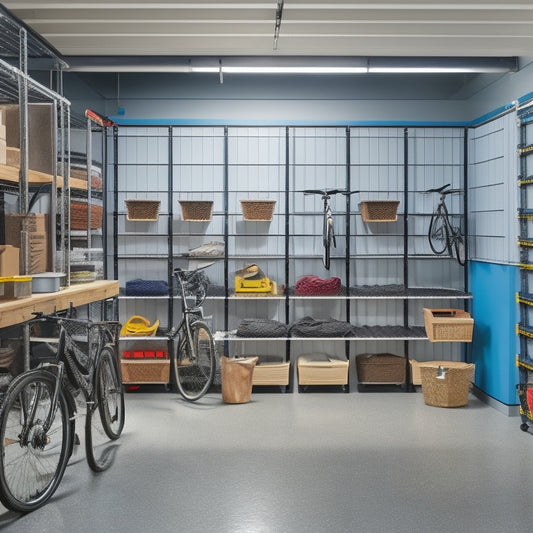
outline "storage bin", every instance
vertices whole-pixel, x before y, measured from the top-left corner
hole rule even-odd
[[[472,338],[474,321],[468,312],[460,309],[432,309],[424,308],[424,322],[427,336],[431,342],[471,342]]]
[[[150,383],[168,383],[170,376],[170,360],[132,359],[134,360],[121,360],[122,379],[123,383],[145,384]]]
[[[298,357],[297,365],[298,371],[298,385],[346,385],[348,381],[349,362],[346,358],[338,356],[318,353],[312,354],[305,354]]]
[[[273,216],[274,209],[276,202],[275,200],[255,200],[248,199],[244,200],[240,200],[244,220],[249,221],[271,221]]]
[[[127,220],[132,221],[157,221],[159,216],[160,201],[154,200],[125,199],[125,203],[127,210]]]
[[[5,277],[0,277],[0,299],[14,299],[31,297],[32,293],[32,276],[7,276]]]
[[[393,222],[397,220],[397,209],[400,201],[364,201],[359,204],[361,212],[362,218],[364,222]]]
[[[468,396],[474,376],[475,366],[474,364],[450,361],[435,361],[421,365],[422,390],[424,398],[424,402],[428,405],[440,407],[459,407],[468,405]]]
[[[182,213],[182,219],[185,221],[200,222],[211,221],[213,201],[198,201],[180,200],[179,202]]]
[[[45,293],[58,292],[60,288],[61,279],[66,275],[62,273],[46,272],[45,273],[33,274],[32,277],[32,289],[33,293]]]
[[[266,386],[270,385],[283,386],[287,386],[289,382],[290,361],[285,362],[261,362],[256,365],[254,369],[252,383],[254,385]]]
[[[361,383],[388,384],[393,383],[400,384],[405,382],[405,369],[406,361],[404,357],[386,353],[378,354],[360,354],[356,356],[356,365],[358,380]]]
[[[249,402],[251,396],[253,375],[254,369],[259,357],[229,358],[223,355],[221,358],[221,370],[222,398],[224,403],[234,404],[245,403]]]

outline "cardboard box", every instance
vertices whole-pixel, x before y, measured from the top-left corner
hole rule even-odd
[[[53,162],[55,154],[56,134],[53,126],[54,106],[47,103],[45,104],[28,104],[28,155],[29,159],[28,164],[29,169],[51,174],[53,169]],[[5,105],[0,108],[0,110],[4,116],[3,122],[6,128],[5,139],[8,147],[16,148],[20,148],[20,138],[19,105]]]
[[[0,164],[6,165],[7,163],[7,147],[5,139],[0,139]]]
[[[6,163],[7,165],[19,168],[20,166],[20,150],[21,149],[8,146],[6,146]]]
[[[28,215],[29,266],[28,274],[34,274],[51,271],[51,256],[49,252],[48,225],[48,215],[40,213]],[[5,243],[21,249],[21,233],[23,220],[25,216],[20,214],[5,214]],[[21,272],[24,272],[22,261],[22,255],[19,251],[20,259],[19,267]]]
[[[18,276],[20,271],[19,264],[19,249],[11,245],[0,245],[0,277],[14,276]]]
[[[318,353],[316,354],[308,354],[299,356],[297,361],[298,377],[298,385],[344,385],[348,384],[348,378],[349,362],[345,357]]]

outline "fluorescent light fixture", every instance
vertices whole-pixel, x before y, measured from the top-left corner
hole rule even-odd
[[[367,68],[369,73],[397,73],[401,74],[410,73],[416,74],[417,73],[466,73],[479,72],[475,69],[464,67],[371,67]]]
[[[289,67],[277,66],[226,66],[222,65],[221,69],[223,73],[246,74],[343,74],[364,73],[368,72],[366,67],[355,67],[301,66],[293,66]],[[220,71],[218,67],[196,67],[192,66],[191,72],[215,73]]]

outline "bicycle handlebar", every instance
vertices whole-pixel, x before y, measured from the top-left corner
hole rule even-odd
[[[447,189],[452,185],[448,183],[448,184],[438,188],[434,188],[424,191],[427,193],[439,193],[443,195],[458,193],[464,192],[460,189]]]
[[[344,189],[332,189],[328,190],[311,189],[301,191],[305,194],[319,194],[323,196],[330,196],[336,194],[350,195],[353,194],[361,192],[359,191],[348,191]]]

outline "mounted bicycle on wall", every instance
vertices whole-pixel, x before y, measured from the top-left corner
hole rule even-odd
[[[323,264],[328,271],[330,267],[331,246],[336,247],[336,241],[334,227],[333,214],[330,203],[331,196],[338,194],[342,194],[346,196],[360,192],[358,191],[348,191],[341,189],[331,189],[327,190],[312,189],[308,190],[303,190],[304,194],[316,194],[321,195],[323,202],[323,248]]]
[[[425,192],[430,193],[440,193],[440,198],[439,203],[436,208],[431,217],[428,233],[429,244],[433,252],[438,255],[442,255],[445,251],[451,256],[455,256],[459,264],[464,266],[466,262],[466,238],[461,231],[461,227],[452,225],[447,207],[445,201],[447,195],[462,193],[461,189],[449,189],[450,183],[438,188],[430,189]]]

